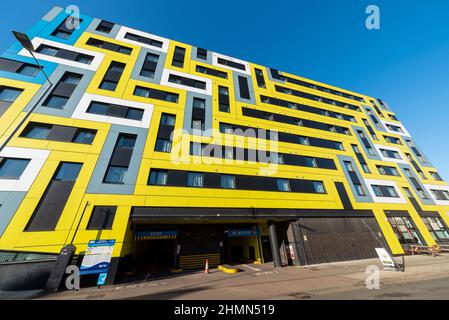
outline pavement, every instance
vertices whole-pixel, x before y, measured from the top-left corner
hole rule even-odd
[[[449,255],[443,255],[438,257],[424,256],[407,256],[405,272],[385,271],[377,259],[335,263],[303,267],[296,267],[274,268],[272,264],[252,265],[254,264],[239,265],[241,272],[234,274],[227,274],[213,268],[208,275],[201,272],[121,285],[107,286],[99,288],[87,288],[76,291],[66,291],[51,295],[38,297],[34,299],[69,300],[91,300],[130,299],[153,300],[274,300],[321,299],[325,300],[346,299],[449,299]],[[379,289],[371,290],[366,288],[367,277],[373,275],[366,272],[368,266],[372,270],[378,267],[379,283]]]

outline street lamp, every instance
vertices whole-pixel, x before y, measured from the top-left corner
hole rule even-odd
[[[24,123],[28,120],[29,116],[33,113],[35,109],[46,95],[53,85],[53,84],[44,70],[44,69],[34,55],[35,49],[31,41],[28,36],[24,33],[19,32],[15,31],[11,31],[16,39],[31,55],[44,75],[48,84],[46,90],[44,91],[36,102],[29,110],[19,123],[0,146],[0,154],[6,146]]]
[[[13,34],[16,39],[31,55],[37,64],[39,68],[43,73],[47,80],[50,85],[52,85],[52,83],[41,65],[34,55],[35,49],[31,41],[28,36],[24,33],[23,33],[16,31],[12,31]]]

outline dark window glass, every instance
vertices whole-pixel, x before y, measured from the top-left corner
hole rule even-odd
[[[235,176],[231,175],[221,175],[221,188],[226,189],[236,189],[236,187]]]
[[[95,206],[91,215],[89,222],[87,226],[87,230],[111,230],[112,228],[116,212],[117,207],[111,207]]]
[[[109,81],[107,80],[103,80],[100,86],[100,89],[112,91],[115,91],[116,88],[118,83],[116,82]]]
[[[80,171],[82,167],[82,164],[78,163],[74,163],[62,162],[54,179],[54,180],[61,181],[76,181],[78,177]]]
[[[104,103],[96,102],[92,102],[88,110],[88,113],[91,113],[101,115],[105,115],[107,114],[109,105]]]
[[[160,185],[164,186],[167,185],[168,171],[164,170],[151,170],[150,176],[149,179],[149,184],[152,185]]]
[[[3,101],[10,102],[14,102],[23,91],[24,90],[7,87],[0,87],[0,100]]]
[[[47,107],[61,109],[66,105],[69,99],[70,98],[53,95],[51,95],[46,101],[44,105]]]
[[[27,76],[35,77],[39,73],[40,69],[36,66],[24,64],[17,72],[20,74]]]
[[[162,152],[171,153],[172,143],[170,140],[161,138],[159,138],[156,140],[155,151]]]
[[[142,120],[144,112],[142,109],[130,108],[129,107],[127,113],[126,118],[134,120]]]
[[[126,148],[134,148],[136,140],[136,137],[134,136],[123,134],[121,134],[118,139],[117,143],[117,147]]]
[[[4,159],[0,161],[0,179],[20,179],[21,176],[25,170],[30,161],[30,160],[26,159],[6,158],[4,158]]]
[[[38,139],[47,139],[48,136],[52,127],[52,125],[40,124],[32,124],[22,136],[27,138]]]
[[[125,182],[126,174],[128,170],[128,168],[127,167],[113,166],[109,166],[104,180],[105,183],[118,184],[122,184]]]
[[[187,186],[191,187],[202,188],[204,185],[204,174],[200,173],[197,173],[189,172],[187,176]]]
[[[72,142],[77,143],[88,144],[92,144],[93,141],[96,135],[96,131],[87,129],[78,129],[78,130],[73,139]]]

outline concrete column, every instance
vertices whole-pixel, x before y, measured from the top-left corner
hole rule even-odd
[[[274,266],[276,268],[282,267],[280,252],[280,248],[277,236],[276,226],[274,222],[270,222],[269,225],[269,232],[270,240],[272,251]]]

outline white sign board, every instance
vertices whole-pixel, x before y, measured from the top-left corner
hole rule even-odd
[[[107,273],[108,271],[112,255],[115,243],[115,240],[93,240],[88,242],[89,243],[84,256],[80,270],[80,275]]]
[[[396,265],[394,261],[388,252],[383,248],[375,248],[376,251],[382,264],[387,267],[396,267]]]

